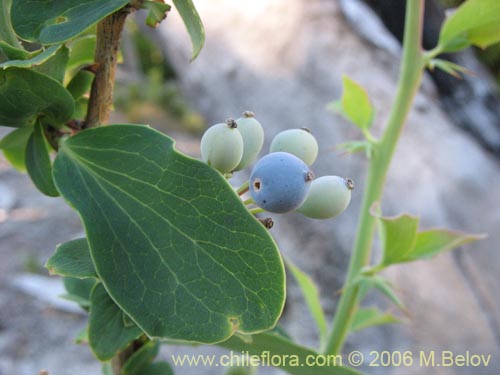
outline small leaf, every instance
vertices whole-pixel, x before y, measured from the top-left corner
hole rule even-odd
[[[390,300],[401,310],[405,313],[407,313],[406,308],[403,303],[399,298],[394,292],[392,287],[389,281],[382,277],[378,275],[374,275],[372,278],[372,283],[373,287],[380,291],[382,293]]]
[[[247,366],[236,366],[228,369],[225,373],[225,375],[253,375],[257,374],[257,371],[255,367]]]
[[[402,262],[406,260],[407,256],[412,250],[415,244],[419,222],[419,218],[407,214],[403,214],[395,217],[384,217],[376,214],[376,208],[372,207],[371,214],[378,219],[379,236],[383,255],[381,263],[382,266],[388,266],[388,265]]]
[[[77,303],[83,308],[87,310],[90,305],[90,295],[93,288],[98,281],[92,278],[86,279],[82,279],[70,277],[64,277],[63,279],[64,285],[68,293],[62,296],[64,298],[73,301]]]
[[[157,355],[159,350],[160,344],[156,341],[150,341],[145,344],[128,359],[124,365],[122,369],[123,375],[142,375],[144,368],[149,366]]]
[[[192,61],[197,57],[201,50],[203,46],[205,39],[205,33],[203,25],[199,15],[192,1],[193,0],[172,0],[183,21],[190,36],[192,44],[193,50],[191,60]]]
[[[468,0],[461,5],[445,22],[441,30],[438,44],[443,52],[452,52],[464,48],[470,44],[475,44],[484,48],[498,40],[500,17],[500,2],[497,0]]]
[[[500,21],[496,21],[489,24],[479,27],[471,29],[468,33],[468,38],[472,44],[480,47],[484,49],[496,43],[500,42]]]
[[[151,27],[155,28],[161,22],[166,18],[168,10],[170,12],[171,6],[162,2],[154,1],[144,1],[142,7],[148,10],[148,14],[146,20],[146,24]]]
[[[6,159],[18,170],[23,172],[26,170],[25,159],[26,146],[30,137],[33,132],[33,127],[22,127],[17,129],[16,129],[5,136],[0,142],[0,148],[3,152]]]
[[[29,68],[40,65],[42,64],[55,55],[62,45],[53,45],[43,50],[37,51],[28,55],[25,55],[26,59],[12,59],[1,64],[0,65],[0,69],[5,69],[11,67],[25,68]]]
[[[45,266],[51,275],[55,274],[63,276],[69,276],[79,278],[97,278],[90,254],[88,244],[86,238],[81,238],[66,242],[57,246],[54,254],[47,262]]]
[[[78,333],[75,339],[75,343],[78,344],[88,344],[88,326],[85,327],[85,328]]]
[[[371,142],[364,140],[366,141],[350,141],[339,144],[336,148],[339,150],[343,151],[350,154],[360,152],[364,152],[367,158],[369,159],[372,157],[373,153],[373,145]]]
[[[55,197],[59,195],[59,193],[54,184],[52,176],[52,167],[50,157],[47,148],[42,126],[40,123],[37,123],[33,132],[28,141],[26,148],[25,161],[28,174],[35,185],[42,193],[48,196]]]
[[[166,362],[161,361],[163,362],[159,362],[153,363],[143,369],[140,375],[174,375],[174,373],[170,365]]]
[[[68,62],[67,67],[68,70],[77,70],[81,68],[94,62],[94,58],[96,43],[96,35],[84,35],[72,41],[69,45],[70,53]]]
[[[247,209],[224,177],[206,164],[177,152],[172,139],[148,127],[132,125],[115,125],[84,130],[61,143],[54,165],[54,179],[63,196],[79,213],[85,226],[91,254],[98,275],[112,298],[149,336],[209,343],[225,340],[235,332],[251,333],[273,328],[281,313],[285,298],[283,264],[276,244],[268,232]]]
[[[79,119],[83,120],[85,117],[87,113],[88,109],[89,99],[86,97],[80,97],[79,99],[75,101],[75,109],[73,114],[73,118],[75,119]]]
[[[429,69],[432,70],[435,68],[437,68],[455,77],[460,79],[462,78],[461,74],[467,74],[472,75],[472,72],[466,68],[454,63],[450,61],[438,59],[432,59],[429,63]]]
[[[105,362],[101,364],[103,365],[102,366],[101,370],[103,375],[114,375],[114,374],[111,362]]]
[[[484,239],[486,236],[482,235],[472,234],[457,231],[442,229],[434,229],[420,232],[417,235],[414,249],[408,254],[407,261],[430,258],[442,252],[450,250],[478,240]]]
[[[289,260],[287,258],[285,262],[290,271],[291,271],[301,290],[308,307],[316,323],[319,333],[321,342],[325,342],[327,331],[327,325],[323,309],[321,305],[319,291],[316,285],[312,279]]]
[[[12,46],[19,47],[20,45],[12,28],[11,22],[10,11],[12,0],[0,0],[0,40],[4,41]]]
[[[366,131],[371,127],[374,117],[374,110],[367,93],[363,87],[353,80],[346,76],[343,76],[343,94],[341,100],[342,115],[362,130]]]
[[[44,123],[48,123],[54,126],[60,125],[69,120],[74,110],[74,101],[70,93],[57,81],[43,74],[35,72],[29,69],[15,68],[9,68],[4,70],[0,70],[0,126],[19,127],[29,125],[33,125],[39,117],[43,117]]]
[[[71,94],[75,100],[79,99],[84,95],[89,92],[94,78],[94,74],[88,71],[81,70],[74,76],[68,84],[67,89]]]
[[[23,49],[19,46],[15,47],[9,44],[2,40],[0,40],[0,62],[3,63],[9,60],[24,60],[28,59],[32,57],[31,53]]]
[[[93,352],[99,360],[106,361],[110,359],[120,351],[126,348],[131,342],[142,334],[141,330],[137,327],[132,327],[128,328],[123,325],[122,316],[122,312],[109,296],[102,284],[98,283],[92,290],[90,298],[89,333],[89,344]]]
[[[387,324],[397,323],[400,321],[395,316],[389,313],[382,313],[379,309],[375,308],[361,308],[357,310],[351,323],[350,331],[353,332],[361,330],[370,327]]]
[[[11,10],[11,18],[13,27],[18,36],[23,39],[32,42],[37,42],[43,45],[54,44],[64,42],[74,37],[83,32],[89,27],[114,12],[125,6],[129,0],[109,0],[105,1],[85,0],[67,0],[63,1],[57,0],[36,1],[28,0],[17,0],[13,2]]]
[[[306,364],[306,358],[314,358],[320,355],[320,354],[310,349],[295,343],[279,335],[266,332],[264,333],[252,335],[253,339],[251,343],[245,343],[235,336],[217,345],[237,352],[247,352],[251,356],[255,355],[260,356],[264,353],[268,352],[270,358],[275,357],[284,358],[285,355],[288,360],[278,362],[277,367],[293,375],[362,375],[357,370],[346,367],[340,366],[343,361],[339,358],[332,358],[328,365],[318,366],[320,365],[302,366],[300,364]]]

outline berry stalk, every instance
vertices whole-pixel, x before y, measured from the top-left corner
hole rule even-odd
[[[373,203],[381,199],[387,173],[398,141],[405,122],[420,84],[424,66],[424,55],[421,45],[424,4],[424,0],[407,0],[406,4],[405,27],[400,75],[396,97],[382,137],[379,143],[374,144],[373,156],[370,162],[368,174],[356,239],[345,283],[344,285],[351,285],[361,271],[369,262],[375,229],[376,221],[369,211]],[[339,354],[344,344],[353,317],[359,306],[358,289],[355,285],[346,288],[341,296],[324,351],[328,354]]]

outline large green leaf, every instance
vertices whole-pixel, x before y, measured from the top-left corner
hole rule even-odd
[[[193,60],[197,57],[201,50],[204,44],[205,38],[205,33],[203,25],[199,15],[192,1],[193,0],[172,0],[183,21],[190,36],[193,50],[191,60]]]
[[[33,132],[28,141],[26,148],[25,161],[28,174],[35,185],[43,194],[54,197],[60,195],[54,184],[52,176],[52,166],[43,131],[42,125],[38,122],[35,126],[34,132]]]
[[[63,276],[70,276],[78,278],[97,278],[90,254],[88,244],[86,238],[80,238],[66,242],[57,246],[55,252],[47,262],[45,266],[49,271],[50,274],[55,274]]]
[[[57,0],[17,0],[12,3],[11,14],[12,24],[15,31],[19,37],[25,40],[33,42],[37,42],[44,45],[60,43],[68,40],[76,36],[92,25],[126,5],[129,0],[67,0],[63,1]]]
[[[17,169],[24,172],[26,169],[25,162],[25,158],[26,146],[30,137],[33,132],[33,127],[23,127],[14,130],[5,136],[0,142],[0,148],[3,152],[6,159]]]
[[[246,352],[250,355],[257,356],[262,359],[262,365],[271,365],[270,360],[266,360],[264,356],[268,354],[268,358],[274,357],[282,360],[274,362],[276,367],[278,367],[293,375],[361,375],[358,371],[339,365],[343,362],[339,355],[336,357],[323,355],[305,347],[299,345],[277,334],[268,332],[255,335],[252,335],[252,341],[244,341],[237,337],[233,337],[228,340],[217,344],[238,353]],[[327,366],[326,361],[329,361]]]
[[[211,343],[224,340],[237,331],[249,333],[265,330],[274,326],[282,311],[285,293],[283,264],[276,245],[266,229],[248,211],[232,188],[221,174],[201,162],[185,156],[174,150],[174,141],[149,127],[130,125],[115,125],[85,130],[62,143],[54,165],[54,177],[58,188],[66,200],[79,212],[86,230],[92,257],[98,274],[112,298],[149,336]]]
[[[319,291],[316,285],[312,279],[289,260],[286,258],[286,264],[292,273],[302,291],[304,298],[311,313],[316,323],[319,333],[321,343],[326,339],[327,329],[327,325],[323,309],[321,305]]]
[[[137,327],[125,327],[122,318],[122,312],[109,296],[101,283],[96,284],[91,293],[90,300],[89,331],[88,330],[89,345],[92,350],[98,359],[102,361],[108,360],[115,356],[118,352],[126,348],[130,342],[140,336],[143,332]]]
[[[45,122],[55,126],[60,125],[69,120],[74,110],[74,101],[70,93],[57,81],[43,74],[35,72],[29,69],[15,68],[8,68],[10,69],[0,70],[0,126],[20,127],[34,124],[37,118],[41,118]]]
[[[500,40],[500,29],[498,25],[500,24],[500,1],[496,0],[468,0],[457,9],[445,22],[440,33],[439,40],[439,45],[444,52],[449,52],[461,49],[470,44],[474,44],[485,47]]]

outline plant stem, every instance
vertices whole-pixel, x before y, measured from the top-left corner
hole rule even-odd
[[[244,206],[245,205],[248,205],[255,204],[254,200],[252,198],[248,198],[248,199],[243,201]]]
[[[121,36],[125,23],[126,18],[133,8],[131,6],[127,6],[108,16],[98,23],[95,56],[94,63],[96,70],[91,89],[87,115],[84,123],[83,128],[95,127],[108,122],[112,104],[115,77],[115,73]]]
[[[406,6],[405,27],[400,75],[395,100],[383,134],[379,143],[374,145],[374,153],[370,161],[367,179],[356,240],[347,275],[345,285],[351,285],[364,266],[369,263],[376,223],[376,219],[369,212],[373,203],[381,199],[387,173],[395,148],[417,91],[420,85],[424,64],[423,53],[421,45],[424,0],[407,0]],[[353,317],[359,305],[358,287],[354,285],[346,288],[340,299],[324,351],[329,354],[340,354]]]
[[[241,196],[242,195],[249,191],[249,182],[247,181],[243,184],[236,190],[237,194]]]

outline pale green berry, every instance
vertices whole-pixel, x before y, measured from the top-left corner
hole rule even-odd
[[[247,110],[240,119],[236,120],[238,126],[237,128],[241,135],[243,140],[243,154],[240,162],[234,171],[238,171],[244,169],[254,161],[257,157],[262,148],[264,141],[264,131],[262,126],[255,118],[253,113]]]
[[[311,185],[309,192],[303,204],[296,210],[308,217],[318,219],[326,219],[334,217],[342,213],[349,205],[351,197],[351,190],[355,187],[352,180],[336,176],[324,176],[314,180]]]
[[[234,120],[230,119],[223,123],[215,124],[206,131],[202,137],[201,142],[201,152],[202,160],[215,169],[223,173],[230,173],[239,163],[243,154],[243,140],[241,134],[237,129],[237,125]]]
[[[296,156],[302,160],[308,165],[312,165],[316,159],[318,154],[318,144],[315,138],[308,129],[304,128],[300,129],[291,129],[280,132],[274,138],[270,147],[270,152],[287,152]]]

